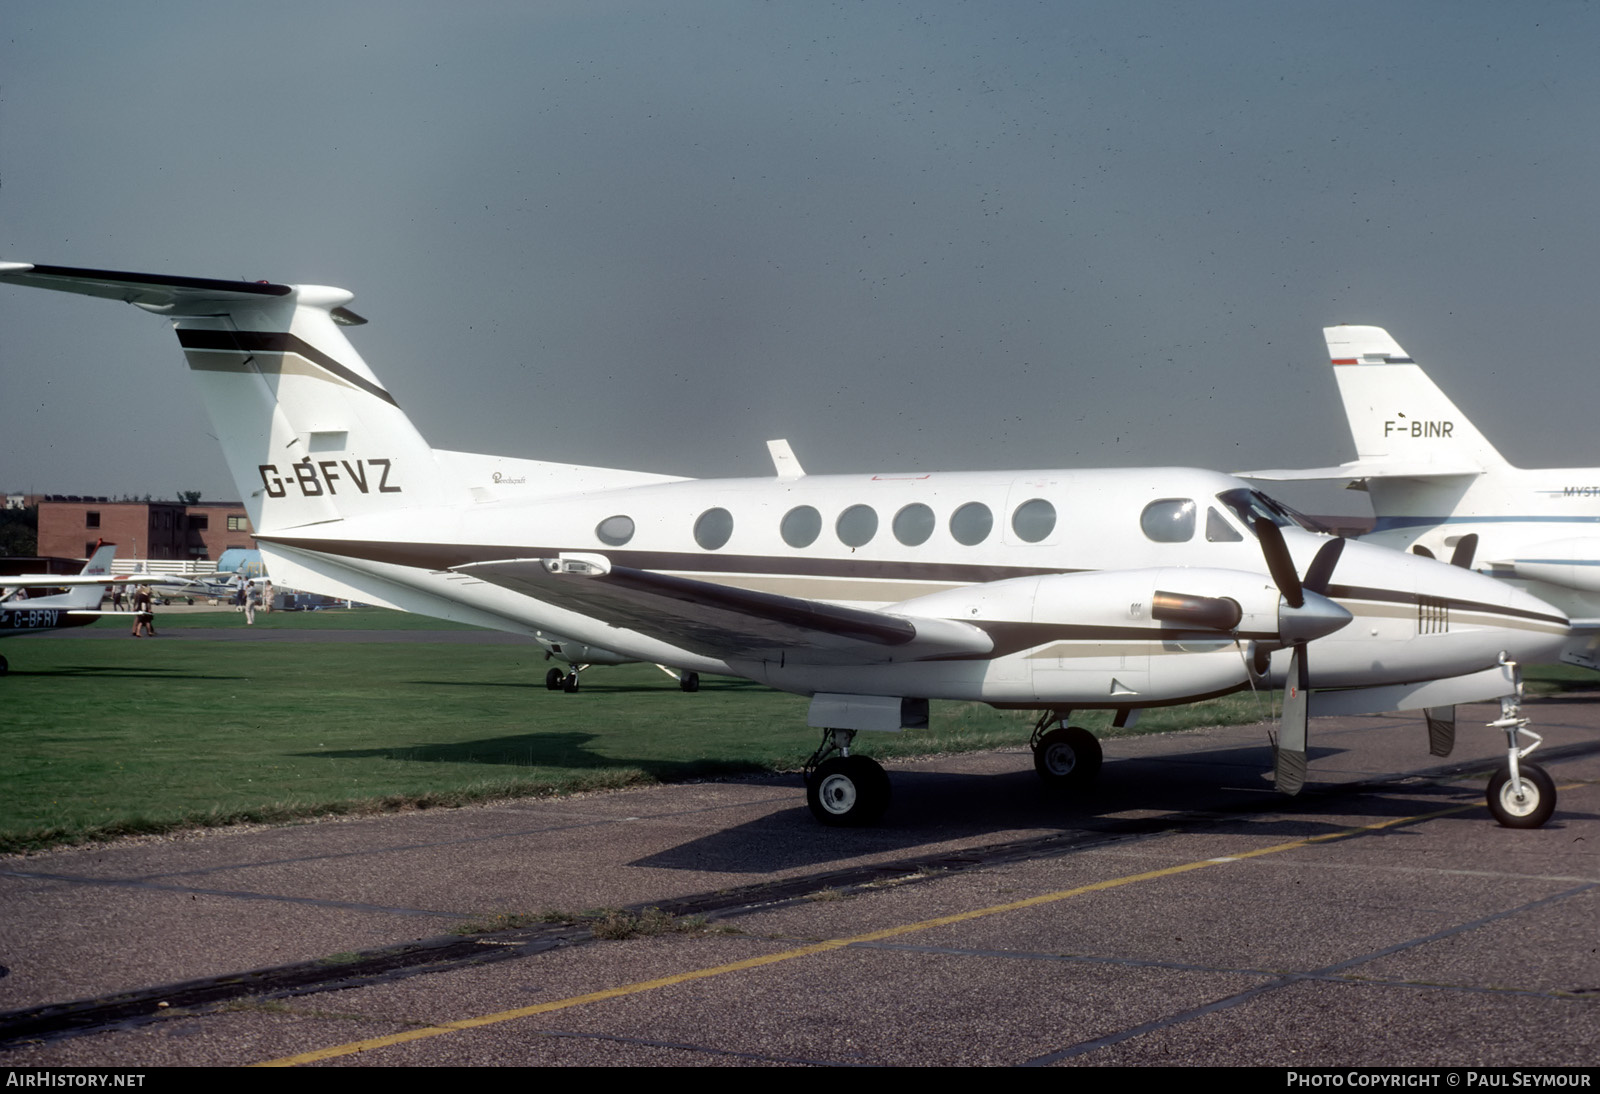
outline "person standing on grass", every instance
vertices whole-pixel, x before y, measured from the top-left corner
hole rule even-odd
[[[156,633],[153,628],[152,594],[149,586],[140,584],[134,594],[131,605],[136,613],[131,634],[135,637],[145,636],[154,637]]]

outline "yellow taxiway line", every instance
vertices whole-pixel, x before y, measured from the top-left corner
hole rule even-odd
[[[1212,867],[1367,834],[1402,825],[1482,808],[1482,803],[1476,802],[1437,811],[1384,821],[1226,856],[1204,859],[1038,895],[1021,900],[923,920],[853,936],[832,939],[771,954],[665,976],[519,1008],[434,1025],[260,1062],[250,1066],[279,1067],[300,1065],[578,1007],[676,985],[800,959],[862,943],[875,942],[950,925],[1059,902],[1080,896]]]

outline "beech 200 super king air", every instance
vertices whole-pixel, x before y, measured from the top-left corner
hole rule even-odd
[[[1121,716],[1265,684],[1289,686],[1275,754],[1278,789],[1294,794],[1304,781],[1308,714],[1432,708],[1435,739],[1453,735],[1452,704],[1499,697],[1517,722],[1515,663],[1552,652],[1567,634],[1568,619],[1533,596],[1460,567],[1304,530],[1287,510],[1232,476],[1189,469],[806,475],[783,446],[772,478],[707,480],[432,450],[346,338],[342,328],[362,323],[346,290],[0,263],[0,281],[126,301],[171,320],[204,398],[271,573],[290,586],[529,635],[541,632],[683,671],[736,675],[811,697],[809,721],[824,737],[807,766],[808,804],[823,824],[873,822],[890,800],[884,769],[849,749],[856,733],[926,726],[929,700],[967,700],[1042,711],[1033,739],[1036,769],[1050,782],[1079,787],[1097,773],[1101,751],[1093,736],[1068,724],[1071,710],[1109,707]],[[1513,743],[1489,803],[1504,824],[1541,825],[1554,807],[1554,784]]]
[[[88,625],[105,615],[130,615],[125,612],[103,612],[98,609],[108,587],[120,580],[110,572],[117,546],[101,542],[80,573],[73,575],[46,574],[0,575],[0,636],[27,634]],[[40,588],[65,590],[54,594],[30,596],[29,591]],[[8,661],[0,655],[0,675],[8,670]]]

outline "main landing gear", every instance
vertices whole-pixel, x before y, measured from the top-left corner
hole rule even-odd
[[[824,729],[822,742],[804,766],[808,805],[815,818],[824,825],[835,827],[853,827],[875,824],[882,816],[890,803],[891,789],[887,774],[877,762],[867,757],[849,755],[849,746],[857,731],[841,729]]]
[[[547,671],[545,678],[545,685],[548,690],[575,693],[580,689],[579,674],[588,665],[580,666],[575,665],[565,672],[559,668],[552,668]],[[669,676],[676,680],[681,691],[690,693],[699,691],[700,679],[697,672],[684,672],[680,675],[662,666],[658,666]]]
[[[1486,798],[1490,811],[1502,826],[1517,828],[1537,828],[1545,824],[1553,814],[1557,799],[1557,792],[1552,778],[1540,765],[1522,762],[1542,743],[1542,737],[1527,728],[1529,721],[1521,712],[1522,691],[1519,673],[1516,695],[1501,698],[1501,717],[1489,724],[1489,728],[1503,729],[1507,737],[1507,763],[1496,770],[1489,781]],[[1518,735],[1530,738],[1532,742],[1525,748],[1519,746]]]
[[[1102,764],[1103,752],[1097,739],[1085,729],[1067,724],[1070,712],[1051,711],[1043,712],[1036,724],[1030,741],[1036,772],[1053,789],[1076,792],[1086,789],[1096,781]]]
[[[546,673],[545,684],[548,690],[554,691],[558,690],[573,693],[579,691],[579,669],[574,665],[569,673],[557,668],[552,668]]]
[[[666,675],[677,682],[680,690],[687,693],[697,692],[701,683],[698,672],[689,671],[675,672],[664,665],[659,664],[655,666]]]

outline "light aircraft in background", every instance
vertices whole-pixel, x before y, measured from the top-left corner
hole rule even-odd
[[[110,586],[128,580],[125,576],[111,574],[111,566],[117,546],[102,541],[79,573],[71,575],[51,574],[0,575],[0,637],[36,633],[88,625],[107,615],[126,616],[134,613],[100,611],[99,606]],[[7,672],[9,665],[5,658],[0,655],[0,673]],[[30,595],[36,589],[61,591]]]
[[[542,631],[538,631],[532,637],[546,652],[546,660],[558,660],[568,665],[569,669],[552,668],[545,674],[546,689],[553,691],[578,692],[580,687],[580,673],[593,666],[615,666],[635,663],[639,660]],[[675,672],[663,664],[656,666],[678,683],[679,689],[685,692],[697,692],[700,684],[699,673],[692,671]]]
[[[1358,459],[1335,467],[1241,472],[1246,477],[1265,480],[1344,480],[1368,493],[1376,520],[1364,540],[1454,562],[1514,583],[1564,611],[1574,623],[1572,635],[1559,651],[1562,662],[1600,670],[1600,468],[1526,469],[1513,467],[1382,327],[1343,325],[1323,329]]]
[[[1275,752],[1277,787],[1294,794],[1304,782],[1308,715],[1438,707],[1500,696],[1515,715],[1515,662],[1545,656],[1566,637],[1568,619],[1531,595],[1456,566],[1309,532],[1283,507],[1233,476],[1184,468],[807,476],[795,465],[769,478],[703,480],[431,449],[343,333],[360,322],[346,290],[4,263],[0,281],[121,300],[170,319],[203,395],[271,573],[291,586],[533,636],[540,632],[683,671],[735,675],[811,697],[808,721],[823,737],[807,766],[808,805],[823,824],[875,822],[889,802],[889,780],[879,764],[850,750],[857,733],[926,726],[930,700],[961,700],[1042,711],[1032,741],[1036,770],[1052,784],[1081,787],[1097,773],[1102,753],[1092,735],[1068,724],[1072,710],[1109,707],[1124,722],[1146,707],[1183,703],[1257,686],[1289,684]],[[1554,784],[1512,743],[1489,804],[1504,824],[1536,826],[1554,809]],[[1453,717],[1439,717],[1436,732],[1453,733]]]

